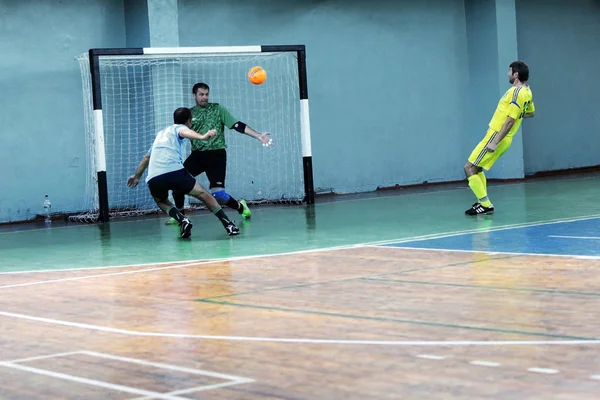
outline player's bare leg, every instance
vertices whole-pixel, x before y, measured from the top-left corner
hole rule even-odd
[[[179,224],[180,230],[180,234],[182,238],[189,238],[191,235],[191,230],[193,226],[191,222],[167,199],[162,199],[154,198],[159,208],[172,217]]]
[[[185,215],[184,207],[185,199],[185,194],[179,192],[173,191],[172,195],[176,206],[178,210],[181,214]],[[171,218],[164,223],[167,225],[171,225],[178,224],[177,220],[171,217]]]
[[[482,168],[474,165],[470,162],[467,162],[464,166],[465,173],[469,182],[469,186],[477,198],[479,200],[471,206],[472,207],[465,211],[465,215],[474,215],[491,214],[494,212],[494,208],[487,194],[487,180]]]
[[[196,181],[195,187],[187,194],[198,199],[204,203],[207,207],[221,222],[230,236],[233,236],[239,234],[239,230],[235,224],[231,221],[222,209],[216,199],[197,182]]]

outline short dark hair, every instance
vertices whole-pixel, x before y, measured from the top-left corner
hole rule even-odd
[[[175,125],[176,124],[184,124],[193,117],[190,109],[188,108],[183,107],[181,108],[177,108],[174,112],[173,116]]]
[[[509,67],[512,68],[512,72],[514,73],[518,73],[518,77],[519,81],[524,82],[528,81],[529,77],[529,67],[522,61],[515,61],[511,63]]]
[[[193,94],[196,95],[197,90],[201,88],[201,89],[210,90],[208,85],[205,83],[201,82],[195,84],[192,89]]]

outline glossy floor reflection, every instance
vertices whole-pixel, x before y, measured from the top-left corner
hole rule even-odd
[[[599,177],[593,177],[490,186],[490,193],[498,211],[494,216],[467,218],[462,213],[473,200],[465,188],[387,193],[383,196],[349,196],[340,201],[323,201],[313,207],[258,207],[238,238],[228,238],[212,215],[194,214],[195,229],[192,241],[178,240],[175,227],[164,226],[165,217],[113,222],[106,225],[54,227],[40,230],[5,228],[0,232],[1,264],[0,277],[0,399],[84,398],[91,399],[311,399],[315,398],[594,399],[600,391],[600,335],[596,326],[600,316],[600,232]],[[573,197],[586,204],[573,208]]]

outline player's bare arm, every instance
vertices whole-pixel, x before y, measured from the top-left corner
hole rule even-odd
[[[491,152],[493,152],[496,150],[497,146],[500,142],[512,128],[516,120],[509,116],[508,115],[507,119],[498,133],[494,139],[488,144],[487,143],[486,149]]]
[[[260,133],[257,132],[247,125],[246,125],[244,133],[247,135],[252,137],[260,141],[265,145],[268,145],[272,143],[272,139],[269,138],[270,132]]]
[[[534,112],[527,112],[529,113],[525,113],[523,116],[523,118],[533,118],[535,114]]]
[[[200,140],[205,140],[209,139],[213,137],[217,134],[217,131],[213,129],[208,131],[206,134],[200,134],[190,129],[183,129],[179,131],[179,136],[183,138],[193,139]]]
[[[272,141],[269,137],[270,133],[269,132],[261,133],[258,132],[249,126],[242,122],[238,121],[232,128],[239,132],[247,135],[261,141],[264,145],[268,145],[272,143]]]
[[[127,182],[127,186],[130,187],[136,187],[139,183],[141,177],[144,172],[147,168],[149,163],[150,158],[150,154],[146,154],[142,159],[136,170],[134,174],[128,178]]]

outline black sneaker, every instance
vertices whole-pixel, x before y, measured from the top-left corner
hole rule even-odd
[[[239,234],[239,228],[234,224],[232,223],[228,225],[225,228],[229,236],[234,236]]]
[[[181,222],[180,227],[180,233],[182,238],[189,238],[191,235],[191,230],[193,226],[193,224],[189,221],[190,220],[186,218]]]
[[[494,206],[488,207],[483,206],[479,203],[475,203],[472,207],[465,211],[466,216],[467,215],[484,215],[493,214],[494,210]]]

